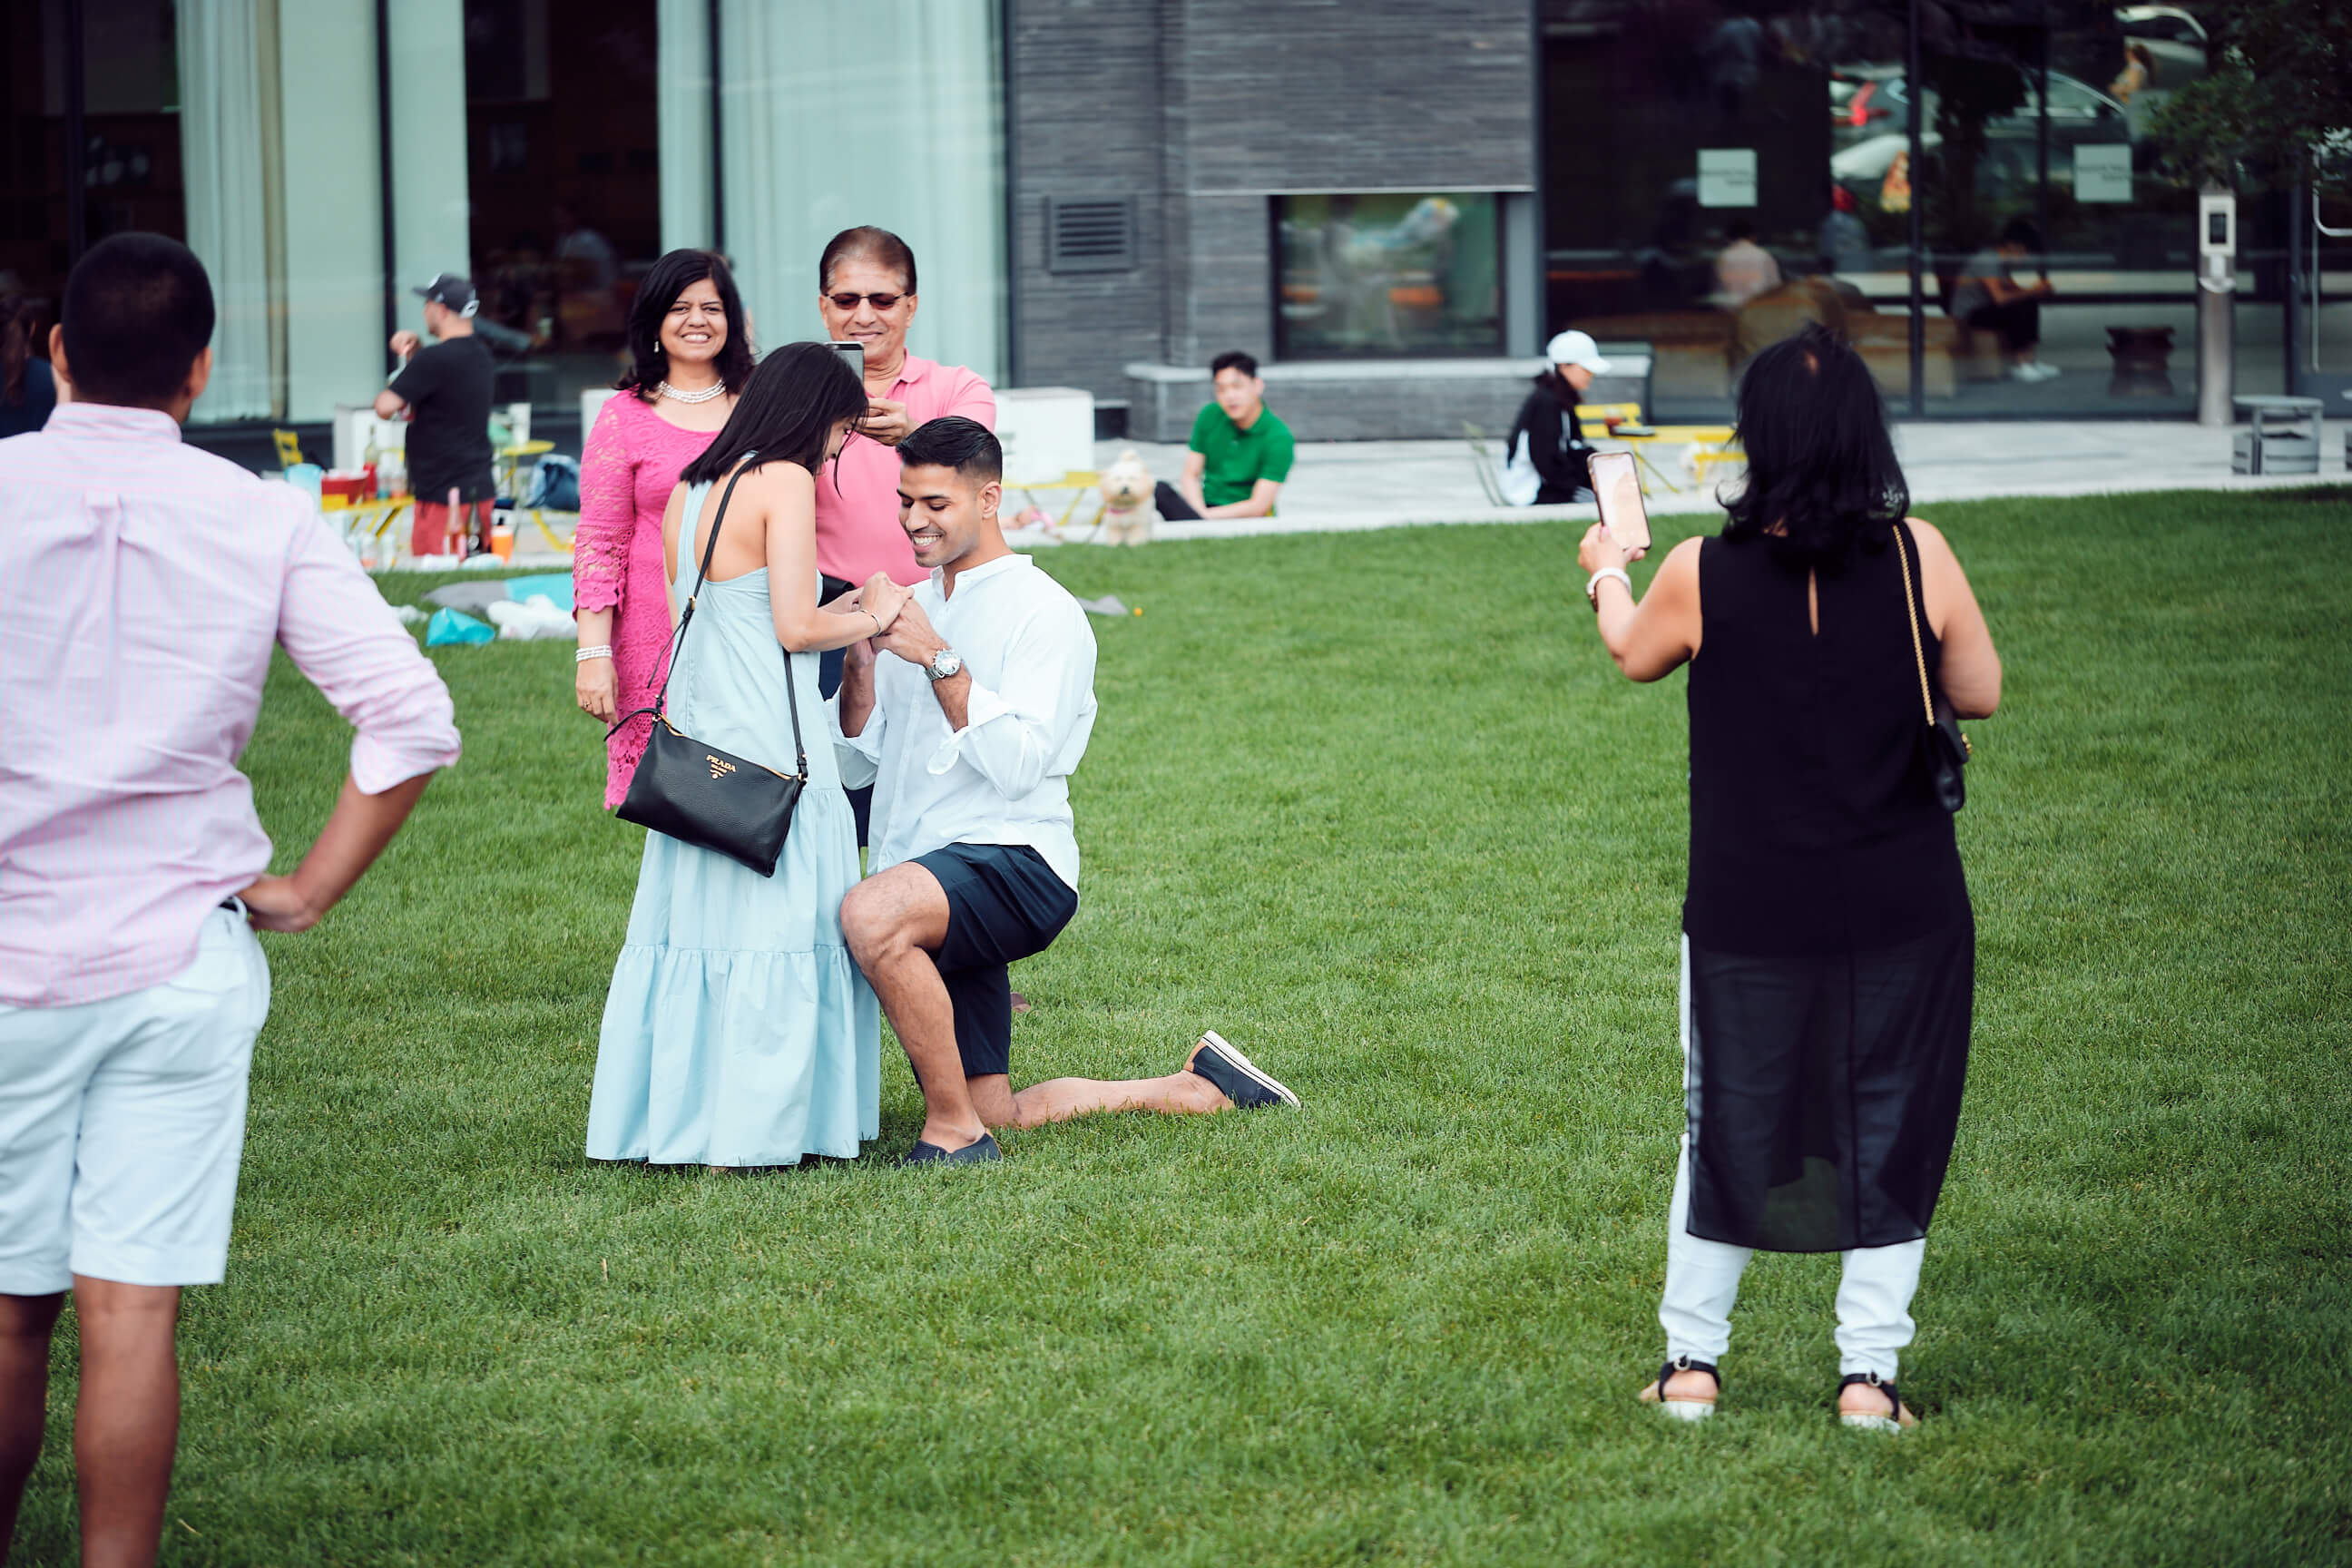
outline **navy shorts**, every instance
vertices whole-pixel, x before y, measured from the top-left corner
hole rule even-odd
[[[950,910],[947,934],[934,959],[951,1000],[957,1043],[966,1078],[1009,1074],[1012,1024],[1009,963],[1044,951],[1076,914],[1078,897],[1033,847],[959,843],[914,858],[938,879]]]

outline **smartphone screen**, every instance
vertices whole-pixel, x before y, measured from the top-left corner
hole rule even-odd
[[[1590,471],[1602,523],[1620,546],[1630,552],[1648,549],[1651,534],[1633,453],[1613,451],[1594,454],[1590,462]]]
[[[864,346],[861,342],[850,341],[835,341],[831,345],[835,351],[843,355],[852,371],[858,378],[861,385],[864,382]]]

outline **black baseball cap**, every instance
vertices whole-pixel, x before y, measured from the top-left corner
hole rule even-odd
[[[413,289],[413,293],[429,301],[440,304],[463,315],[471,316],[478,307],[476,295],[469,279],[463,276],[446,272],[437,275],[426,284]]]

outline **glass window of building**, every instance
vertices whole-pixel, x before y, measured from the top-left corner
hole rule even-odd
[[[620,369],[627,315],[639,280],[661,252],[656,4],[646,0],[467,0],[464,7],[467,151],[472,271],[502,363],[498,400],[575,409],[583,388],[609,385]]]
[[[1544,0],[1549,323],[1654,348],[1654,402],[1666,417],[1721,417],[1747,360],[1806,321],[1825,321],[1853,342],[1898,409],[1931,416],[2180,415],[2192,409],[2196,384],[2194,192],[2161,175],[2150,134],[2158,107],[2207,68],[2204,32],[2192,8],[2095,0],[1990,0],[1923,5],[1916,40],[1904,5],[1784,6],[1763,0]],[[2279,197],[2241,201],[2238,390],[2279,390]]]
[[[1496,354],[1501,352],[1503,329],[1496,202],[1490,193],[1380,194],[1293,195],[1273,198],[1278,268],[1277,356],[1284,359]]]
[[[36,353],[45,358],[47,330],[73,258],[76,225],[89,243],[119,232],[142,230],[184,238],[186,219],[181,147],[175,13],[170,0],[85,0],[76,8],[17,0],[5,6],[9,47],[0,53],[0,310],[24,307]],[[70,142],[78,118],[81,157],[74,159]],[[78,52],[81,67],[78,82],[70,68]],[[79,191],[71,174],[79,162]]]

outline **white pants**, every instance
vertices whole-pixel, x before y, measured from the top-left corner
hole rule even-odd
[[[98,1003],[46,1008],[0,1006],[0,1294],[47,1295],[68,1289],[75,1274],[145,1287],[218,1283],[224,1275],[246,1117],[248,1067],[269,1003],[268,968],[253,932],[240,915],[224,909],[207,916],[195,961],[170,980]]]
[[[1752,1249],[1690,1236],[1687,1229],[1690,1173],[1689,1134],[1685,1131],[1681,1142],[1670,1209],[1666,1279],[1658,1320],[1666,1335],[1667,1358],[1718,1363],[1729,1343],[1729,1315]],[[1841,1374],[1874,1373],[1885,1383],[1896,1380],[1898,1356],[1916,1331],[1908,1311],[1918,1283],[1925,1249],[1925,1237],[1895,1246],[1844,1250],[1835,1309]],[[1689,1089],[1688,1047],[1693,1017],[1687,938],[1682,959],[1681,1018],[1686,1094]]]

